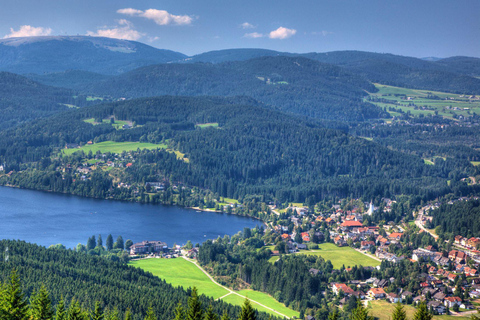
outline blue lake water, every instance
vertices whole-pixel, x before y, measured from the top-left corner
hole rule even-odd
[[[61,243],[71,249],[79,243],[85,244],[90,236],[102,234],[104,245],[108,234],[112,234],[115,242],[117,236],[121,235],[125,241],[130,238],[133,242],[139,242],[145,240],[158,240],[166,242],[170,246],[175,243],[183,244],[190,240],[195,244],[210,239],[214,239],[225,234],[232,235],[246,227],[254,228],[262,222],[251,218],[233,215],[199,211],[173,206],[166,206],[93,199],[67,195],[4,187],[0,187],[0,239],[17,239],[46,246]]]

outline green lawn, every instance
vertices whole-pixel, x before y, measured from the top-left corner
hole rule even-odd
[[[330,260],[332,263],[334,268],[337,269],[341,268],[343,266],[347,267],[349,266],[351,267],[355,265],[370,266],[376,266],[380,265],[380,262],[361,253],[349,247],[338,247],[334,244],[330,243],[319,244],[319,249],[313,250],[300,251],[296,254],[305,254],[321,256],[326,260]]]
[[[235,294],[231,294],[227,295],[229,292],[213,282],[196,266],[192,263],[182,258],[170,259],[157,259],[153,258],[143,260],[131,261],[130,265],[140,268],[150,272],[154,275],[163,279],[167,282],[175,286],[179,286],[186,288],[196,286],[200,294],[204,294],[216,299],[228,295],[221,299],[225,302],[240,306],[244,303],[245,299]],[[265,293],[251,290],[244,290],[237,292],[247,297],[290,317],[294,316],[298,317],[299,313],[284,306],[285,305],[277,301],[272,297]],[[258,310],[269,313],[276,316],[280,315],[257,304],[252,301],[252,306]]]
[[[159,148],[166,149],[168,145],[162,144],[157,144],[134,142],[124,142],[104,141],[106,142],[94,143],[96,144],[82,146],[81,148],[71,149],[63,149],[62,152],[67,155],[70,155],[76,152],[80,151],[84,151],[85,154],[88,154],[90,150],[94,154],[98,151],[103,153],[107,152],[116,153],[120,153],[124,151],[130,151],[140,149],[155,149]]]
[[[382,320],[390,320],[392,313],[394,309],[395,305],[384,300],[378,300],[374,301],[369,301],[369,315],[373,316],[377,319]],[[470,316],[456,317],[458,316],[445,315],[437,316],[439,315],[433,317],[434,320],[455,320],[453,319],[459,320],[470,319]],[[403,305],[406,312],[407,319],[413,319],[413,316],[416,310],[414,306],[408,305]]]
[[[228,291],[212,282],[205,274],[192,263],[182,258],[170,259],[153,259],[148,259],[133,261],[129,264],[143,269],[163,279],[174,286],[180,286],[186,289],[186,288],[196,286],[200,294],[204,294],[212,297],[216,299],[228,293]]]

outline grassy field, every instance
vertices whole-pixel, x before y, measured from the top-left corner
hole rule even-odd
[[[436,112],[442,117],[453,119],[453,114],[467,116],[471,113],[480,111],[480,101],[476,100],[470,101],[468,96],[450,93],[425,90],[419,90],[376,84],[375,85],[379,92],[370,94],[371,97],[382,98],[389,100],[389,102],[371,102],[382,108],[386,107],[391,116],[399,116],[397,112],[388,110],[389,106],[401,110],[405,113],[409,111],[413,115],[417,116],[422,114],[425,115],[432,115]],[[438,99],[428,98],[432,95],[438,97]],[[406,97],[410,98],[408,101]]]
[[[239,306],[243,305],[245,299],[235,294],[226,295],[230,292],[211,281],[199,268],[192,263],[182,258],[176,259],[147,259],[134,261],[130,261],[130,265],[146,270],[163,279],[168,283],[185,288],[196,286],[200,293],[217,299],[221,297],[223,301]],[[294,316],[298,317],[299,313],[286,307],[267,294],[261,292],[250,290],[242,290],[237,293],[247,297],[290,317]],[[263,311],[277,316],[279,315],[257,304],[252,301],[252,306],[259,311]]]
[[[88,119],[82,120],[85,122],[94,125],[98,125],[102,123],[105,124],[110,124],[118,130],[122,129],[124,125],[132,125],[132,121],[115,120],[113,124],[110,121],[112,120],[108,119],[102,119],[102,122],[95,122],[95,120],[94,118],[90,118]]]
[[[98,151],[103,153],[107,152],[116,153],[120,153],[124,151],[130,151],[140,149],[155,149],[160,148],[165,149],[168,147],[164,144],[157,144],[134,142],[124,142],[104,141],[106,142],[94,143],[96,144],[82,146],[81,148],[71,149],[63,149],[62,152],[67,155],[70,155],[76,152],[81,151],[88,154],[90,150],[94,154]]]
[[[394,309],[395,305],[386,301],[382,300],[378,300],[374,301],[369,301],[369,314],[380,320],[390,320],[392,313]],[[461,320],[470,319],[470,316],[458,316],[444,315],[438,316],[438,315],[433,317],[434,320]],[[404,305],[405,311],[406,311],[407,319],[413,319],[413,316],[416,310],[413,306],[408,305]]]
[[[219,124],[217,123],[206,123],[202,124],[198,124],[195,126],[202,129],[210,127],[217,128],[218,128]]]
[[[361,253],[349,247],[338,247],[334,244],[330,243],[324,243],[319,245],[319,250],[303,250],[296,254],[305,254],[321,256],[326,260],[330,260],[332,263],[334,268],[337,269],[341,268],[343,266],[347,267],[349,266],[351,267],[355,265],[370,266],[376,266],[380,265],[380,262]]]

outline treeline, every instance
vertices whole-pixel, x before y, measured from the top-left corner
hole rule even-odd
[[[73,300],[85,310],[92,308],[98,300],[102,309],[112,311],[117,310],[120,318],[124,318],[126,312],[130,309],[133,319],[143,319],[150,307],[158,320],[169,320],[173,319],[178,302],[186,307],[193,291],[189,289],[175,288],[149,273],[137,268],[131,267],[119,261],[115,261],[92,255],[83,254],[70,250],[51,248],[49,249],[24,242],[2,240],[0,244],[0,251],[2,255],[2,261],[6,261],[4,254],[8,255],[8,261],[0,263],[0,277],[5,281],[14,269],[22,280],[22,290],[26,298],[32,297],[34,292],[38,292],[43,284],[53,305],[57,305],[63,299],[66,303]],[[218,315],[225,313],[233,319],[241,312],[240,308],[200,295],[198,299],[206,312],[206,307],[211,305],[214,313]],[[257,318],[266,320],[268,316],[264,313],[258,313]]]
[[[168,143],[170,147],[183,153],[189,162],[178,161],[163,151],[146,151],[144,156],[140,153],[140,161],[130,168],[129,181],[144,181],[154,177],[182,183],[210,190],[222,196],[239,199],[249,195],[260,195],[285,201],[303,202],[308,196],[314,196],[316,200],[335,197],[364,197],[370,199],[379,195],[389,197],[398,194],[418,195],[426,201],[452,191],[446,181],[453,173],[464,174],[463,168],[452,165],[447,167],[425,165],[421,158],[393,151],[366,140],[351,137],[340,131],[323,128],[316,124],[288,116],[282,113],[262,108],[249,98],[229,99],[202,97],[167,97],[142,99],[84,108],[63,114],[12,130],[8,130],[0,135],[0,160],[7,163],[7,170],[22,171],[29,168],[27,164],[51,157],[56,149],[73,142],[83,144],[90,140],[97,142],[109,140],[118,141],[135,141],[157,143]],[[71,178],[56,172],[27,170],[4,180],[28,187],[43,184],[47,187],[58,183],[60,190],[71,190]],[[105,196],[112,186],[110,177],[105,172],[95,172],[91,179],[80,185],[87,185],[87,189],[73,192],[77,194],[95,193],[99,196]],[[92,125],[81,120],[89,118],[102,118],[113,115],[117,120],[130,120],[143,125],[127,130],[116,130],[110,124]],[[219,128],[195,129],[195,123],[219,122]]]
[[[243,95],[255,98],[273,108],[299,115],[324,119],[348,121],[363,121],[367,119],[388,117],[388,113],[372,104],[363,102],[362,98],[366,95],[366,91],[375,92],[376,88],[362,77],[351,73],[340,67],[322,63],[301,57],[260,57],[252,60],[219,64],[164,64],[145,67],[105,80],[88,84],[83,88],[83,92],[116,97],[135,98],[165,95],[190,96],[232,96]]]
[[[453,204],[444,203],[438,208],[433,210],[429,213],[433,218],[431,226],[437,229],[440,234],[449,234],[453,237],[459,235],[469,238],[472,237],[480,237],[480,200],[470,200],[466,201],[458,201]]]

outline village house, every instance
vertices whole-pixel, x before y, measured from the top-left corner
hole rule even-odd
[[[392,303],[402,302],[402,298],[400,297],[396,294],[392,292],[387,295],[387,299]]]
[[[345,295],[349,295],[353,294],[354,290],[353,290],[345,284],[343,283],[333,283],[332,286],[332,290],[335,295],[337,295],[342,291]]]
[[[436,313],[440,314],[444,314],[446,312],[446,308],[440,302],[436,301],[431,301],[427,303],[427,306],[429,309],[433,309]]]
[[[467,256],[464,252],[456,250],[451,250],[448,255],[449,259],[459,264],[464,264],[466,261]]]
[[[130,254],[133,255],[141,254],[156,253],[160,253],[165,252],[168,248],[166,243],[165,242],[157,241],[141,241],[143,242],[133,244],[130,248]]]
[[[383,288],[372,288],[367,292],[367,296],[372,299],[374,300],[377,299],[383,299],[386,295],[385,290],[384,292]]]
[[[459,305],[463,302],[462,301],[459,297],[454,296],[456,297],[446,297],[444,300],[444,304],[446,307],[453,308],[454,304],[455,305],[461,306]]]

